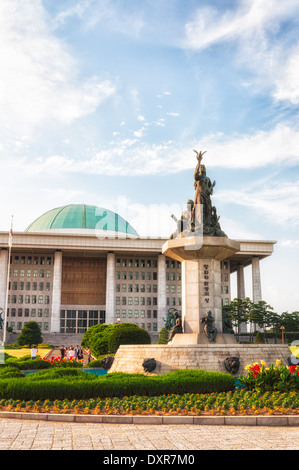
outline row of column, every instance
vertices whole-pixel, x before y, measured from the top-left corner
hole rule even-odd
[[[260,264],[259,257],[253,257],[252,260],[252,299],[254,303],[256,303],[262,300],[261,280],[260,269]],[[239,264],[237,268],[237,297],[244,300],[246,296],[245,293],[244,266]]]

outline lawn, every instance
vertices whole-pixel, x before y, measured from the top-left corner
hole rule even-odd
[[[26,356],[30,356],[31,354],[31,348],[25,348],[13,349],[8,348],[4,350],[6,351],[5,352],[14,357],[18,359],[23,357]],[[42,359],[43,358],[52,350],[49,348],[38,348],[38,357],[39,355]]]

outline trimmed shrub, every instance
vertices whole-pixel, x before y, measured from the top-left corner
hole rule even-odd
[[[13,378],[18,378],[25,377],[24,373],[20,371],[20,369],[16,367],[8,366],[10,367],[7,367],[0,369],[0,379]]]
[[[159,334],[158,344],[167,344],[168,342],[169,336],[169,332],[166,328],[162,328]]]
[[[139,329],[135,324],[127,323],[122,323],[114,325],[102,324],[95,325],[89,328],[85,334],[83,338],[81,343],[83,347],[89,347],[93,355],[97,357],[108,354],[109,352],[109,339],[112,333],[117,330],[128,327]]]
[[[56,380],[50,378],[59,371],[50,370],[28,375],[24,378],[0,379],[0,398],[8,398],[26,400],[65,399],[81,399],[92,398],[121,397],[133,395],[146,396],[156,396],[168,394],[201,393],[205,393],[233,391],[235,387],[234,378],[229,374],[199,370],[182,370],[159,376],[146,376],[139,374],[114,373],[100,376],[89,374],[77,370],[78,375],[63,376]],[[37,379],[37,374],[41,374],[42,378]]]
[[[33,321],[30,321],[26,323],[21,331],[21,333],[17,339],[17,344],[21,346],[28,345],[30,346],[38,344],[42,342],[42,339],[41,330],[37,322]]]
[[[108,342],[108,348],[109,352],[114,353],[116,352],[120,345],[125,344],[131,345],[150,344],[151,340],[149,333],[145,330],[141,328],[128,326],[130,327],[124,327],[115,329],[110,336]]]

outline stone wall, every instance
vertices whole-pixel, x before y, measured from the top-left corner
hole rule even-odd
[[[206,345],[182,345],[178,346],[156,345],[121,345],[116,354],[112,367],[108,372],[144,373],[143,364],[143,360],[153,358],[157,361],[157,366],[153,373],[156,374],[162,374],[181,369],[195,369],[200,368],[206,370],[222,372],[227,372],[224,365],[224,360],[229,357],[238,357],[240,362],[240,367],[237,375],[246,375],[245,366],[263,360],[269,365],[278,359],[284,364],[286,364],[287,358],[291,356],[291,351],[287,345],[240,345],[242,344],[230,345],[208,344]]]

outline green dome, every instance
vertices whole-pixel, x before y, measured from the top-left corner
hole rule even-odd
[[[56,229],[60,231],[66,230],[71,232],[71,229],[83,229],[98,230],[110,232],[119,232],[137,236],[139,236],[135,230],[127,221],[117,214],[109,210],[100,207],[81,204],[74,204],[53,209],[45,213],[38,218],[26,228],[25,232],[41,232]]]

